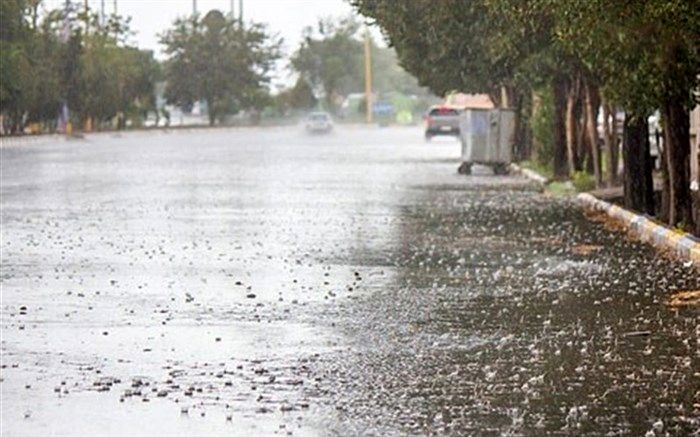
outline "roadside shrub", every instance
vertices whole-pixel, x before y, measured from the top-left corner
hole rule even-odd
[[[554,177],[552,166],[550,164],[544,165],[534,161],[527,160],[519,163],[521,167],[529,169],[536,172],[545,177],[551,179]]]
[[[586,172],[578,171],[573,174],[571,181],[575,188],[579,192],[584,192],[592,190],[595,188],[595,181],[594,176]]]

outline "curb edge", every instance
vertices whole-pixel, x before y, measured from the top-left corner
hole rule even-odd
[[[511,163],[510,168],[513,173],[521,175],[529,179],[542,185],[547,185],[550,181],[549,179],[532,170],[526,168],[522,168],[522,167],[515,163]]]
[[[681,258],[689,261],[700,268],[700,243],[688,234],[679,232],[659,224],[648,218],[613,204],[603,201],[588,193],[581,193],[576,196],[577,203],[585,209],[605,213],[610,217],[622,223],[627,230],[636,236],[643,242],[662,249],[670,250]]]

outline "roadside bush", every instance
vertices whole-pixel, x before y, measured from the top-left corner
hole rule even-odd
[[[579,192],[584,192],[589,191],[594,189],[596,185],[594,176],[586,172],[582,171],[578,171],[573,174],[571,181],[575,188]]]

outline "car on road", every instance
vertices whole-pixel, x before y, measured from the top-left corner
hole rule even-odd
[[[435,136],[445,135],[459,137],[460,130],[459,126],[461,109],[449,106],[442,105],[438,105],[430,108],[425,116],[425,138],[428,142]]]
[[[312,133],[330,133],[333,129],[333,121],[330,115],[326,112],[313,112],[308,115],[305,120],[304,125],[307,132]]]

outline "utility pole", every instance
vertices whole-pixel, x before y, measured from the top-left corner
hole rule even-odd
[[[235,18],[235,14],[234,5],[235,0],[230,0],[230,15],[232,19]]]
[[[364,50],[365,72],[365,89],[366,111],[366,122],[369,124],[373,122],[373,118],[372,109],[373,105],[372,98],[372,82],[371,59],[371,52],[370,37],[368,29],[365,27]]]
[[[197,0],[193,0],[192,3],[193,11],[193,15],[196,15],[197,13]]]
[[[242,29],[243,26],[243,0],[239,0],[239,24]]]
[[[100,21],[102,26],[104,26],[105,22],[105,0],[101,0],[101,4]]]

